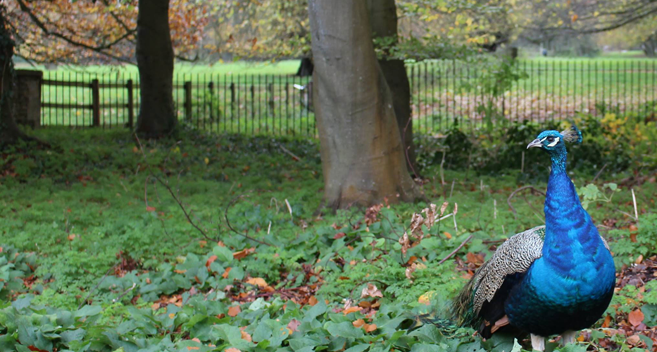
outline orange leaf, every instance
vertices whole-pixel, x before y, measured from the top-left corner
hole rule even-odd
[[[248,248],[241,251],[235,252],[233,254],[234,259],[239,260],[245,257],[250,254],[255,252],[255,247],[251,248]]]
[[[71,234],[67,236],[67,238],[69,241],[73,241],[74,240],[76,235],[75,234]]]
[[[181,274],[187,273],[186,272],[186,270],[179,270],[177,269],[173,271],[176,273]]]
[[[241,337],[244,341],[245,340],[249,342],[252,342],[252,338],[250,334],[243,330],[241,330]]]
[[[370,333],[376,330],[377,328],[376,324],[365,324],[364,327],[365,332]]]
[[[28,346],[28,348],[30,351],[44,352],[48,352],[47,350],[43,350],[36,347],[32,345]]]
[[[240,352],[242,351],[238,349],[233,347],[229,347],[231,348],[227,348],[224,352]]]
[[[351,307],[344,310],[343,313],[346,315],[351,313],[358,312],[362,309],[361,308],[356,306],[357,307]]]
[[[308,301],[308,304],[312,306],[316,305],[318,302],[317,298],[315,296],[311,296]]]
[[[217,256],[215,255],[211,255],[213,256],[209,257],[205,265],[209,272],[210,270],[210,266],[217,258]]]
[[[249,284],[260,287],[260,288],[264,288],[268,286],[264,279],[260,278],[250,278],[245,282],[248,284]]]
[[[231,306],[228,310],[228,314],[230,317],[234,317],[238,315],[241,311],[241,310],[240,306]]]
[[[156,211],[156,208],[151,206],[147,206],[146,209],[146,211],[151,212]]]
[[[642,323],[644,319],[644,315],[639,307],[637,309],[629,313],[628,318],[628,320],[632,326],[636,327]]]
[[[449,232],[445,232],[443,233],[444,235],[447,239],[451,239],[452,237],[452,236]]]
[[[335,239],[337,240],[338,239],[346,236],[346,233],[342,232],[338,233],[332,238]]]
[[[610,315],[607,315],[604,320],[602,326],[604,328],[606,328],[610,326],[611,322],[612,319]]]
[[[230,270],[231,272],[231,267],[227,267],[225,270],[225,271],[222,275],[223,278],[226,279],[228,278],[229,274]]]
[[[366,324],[365,323],[363,319],[359,319],[353,322],[352,323],[354,327],[359,328]]]

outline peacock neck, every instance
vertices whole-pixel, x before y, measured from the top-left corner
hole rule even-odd
[[[574,185],[566,172],[567,155],[564,149],[562,152],[551,155],[552,163],[552,168],[549,179],[544,208],[546,220],[546,232],[543,250],[543,257],[546,261],[565,273],[573,269],[577,261],[588,256],[598,250],[598,246],[602,244],[596,229],[588,213],[583,209]]]
[[[567,157],[567,153],[565,147],[552,153],[551,154],[552,168],[550,178],[555,174],[566,173]]]

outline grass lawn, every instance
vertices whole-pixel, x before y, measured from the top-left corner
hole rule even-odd
[[[516,195],[511,201],[517,215],[507,205],[507,197],[522,184],[520,170],[507,170],[492,176],[478,176],[476,170],[445,170],[442,185],[438,164],[424,168],[423,200],[414,203],[332,212],[321,208],[323,182],[318,146],[310,139],[209,135],[184,130],[179,140],[135,142],[126,130],[77,130],[52,128],[38,131],[34,134],[55,146],[49,150],[29,149],[2,155],[0,182],[0,350],[117,351],[342,351],[481,351],[510,351],[514,342],[498,338],[483,342],[468,329],[442,331],[430,324],[412,332],[406,330],[410,317],[442,307],[501,241],[514,233],[543,223],[543,196],[529,192]],[[588,210],[611,244],[619,266],[647,259],[655,248],[649,241],[657,239],[657,216],[649,214],[654,207],[657,187],[654,180],[633,186],[641,218],[638,233],[627,213],[633,214],[631,187],[622,184],[611,202],[593,202]],[[581,342],[567,351],[584,351],[589,347],[627,350],[651,339],[626,342],[625,332],[634,333],[640,329],[627,323],[629,312],[642,308],[647,327],[657,325],[657,280],[636,287],[629,284],[617,292],[604,325],[622,334],[611,335],[599,326],[582,334]],[[408,228],[412,215],[434,203],[439,206],[447,201],[446,215],[458,208],[457,214],[421,231],[426,235],[404,254],[398,240]],[[596,176],[574,170],[573,178],[577,188],[589,184]],[[602,173],[594,184],[619,181],[629,175]],[[546,189],[547,166],[531,185]],[[546,156],[537,152],[527,156],[528,160],[548,162]],[[639,258],[635,249],[637,240],[647,254]],[[283,147],[300,158],[293,159]]]

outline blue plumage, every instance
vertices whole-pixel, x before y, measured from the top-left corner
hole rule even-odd
[[[569,343],[574,339],[574,331],[589,327],[603,314],[612,297],[615,281],[614,263],[606,243],[599,234],[588,213],[582,207],[574,186],[566,172],[567,156],[565,141],[581,142],[581,133],[575,127],[561,133],[554,131],[543,131],[527,148],[538,147],[548,152],[552,165],[544,207],[546,223],[544,228],[540,227],[518,234],[501,246],[489,262],[485,263],[457,298],[454,311],[456,318],[464,325],[470,325],[478,328],[484,338],[499,330],[513,328],[532,334],[533,349],[544,350],[544,337],[561,333]]]

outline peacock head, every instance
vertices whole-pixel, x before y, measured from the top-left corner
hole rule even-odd
[[[577,143],[577,144],[581,143],[582,139],[581,131],[573,124],[572,127],[562,132],[559,132],[555,130],[547,130],[540,133],[535,140],[528,144],[527,148],[534,148],[532,147],[540,148],[551,154],[565,151],[565,142]]]

